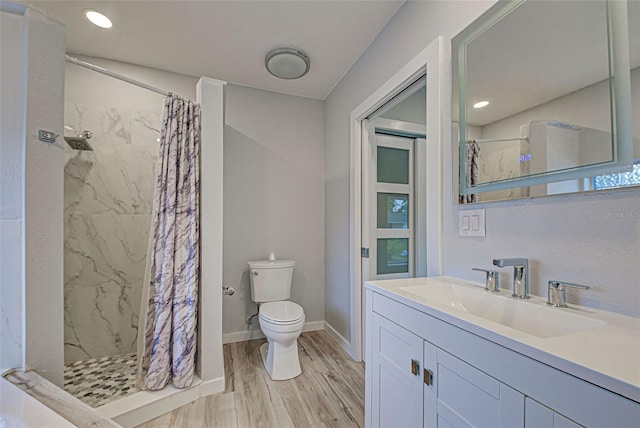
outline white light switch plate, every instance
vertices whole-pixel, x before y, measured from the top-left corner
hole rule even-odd
[[[465,236],[484,237],[486,236],[485,229],[485,209],[477,209],[473,210],[459,210],[459,236]]]

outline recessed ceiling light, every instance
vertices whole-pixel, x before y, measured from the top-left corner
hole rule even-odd
[[[104,28],[111,28],[112,24],[111,20],[103,14],[93,10],[85,10],[85,15],[90,22],[99,27]]]
[[[474,105],[473,103],[473,108],[479,109],[485,107],[490,104],[490,102],[485,100],[477,102]]]
[[[268,53],[265,59],[265,67],[271,74],[279,78],[286,79],[296,79],[302,77],[309,71],[310,65],[310,61],[307,55],[298,49],[291,47],[281,47],[272,50]]]

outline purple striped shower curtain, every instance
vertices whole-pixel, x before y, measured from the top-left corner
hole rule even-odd
[[[158,161],[152,222],[153,241],[150,245],[148,280],[144,282],[148,287],[148,295],[142,294],[147,303],[140,331],[145,331],[139,354],[138,375],[138,385],[139,389],[158,390],[171,383],[178,388],[187,388],[192,384],[195,368],[198,294],[199,280],[199,201],[200,185],[199,162],[200,132],[200,105],[170,94],[165,100]]]
[[[467,178],[467,186],[478,184],[478,170],[480,150],[480,145],[474,140],[467,142],[465,147],[466,159],[465,167],[467,168],[466,172]],[[459,204],[478,202],[478,194],[470,194],[466,195],[459,195]],[[460,162],[461,166],[462,162]]]

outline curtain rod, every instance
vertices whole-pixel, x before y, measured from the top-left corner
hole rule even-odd
[[[526,141],[528,140],[528,137],[518,137],[514,138],[494,139],[477,139],[467,140],[466,143],[470,143],[474,142],[479,143],[500,142],[515,141],[519,140]]]
[[[140,87],[157,93],[166,96],[170,94],[169,92],[155,87],[139,81],[135,80],[123,75],[110,71],[106,69],[90,63],[82,61],[77,58],[71,56],[65,53],[65,59],[66,61],[89,69],[105,75],[109,76]]]

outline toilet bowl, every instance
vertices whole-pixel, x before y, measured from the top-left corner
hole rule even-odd
[[[251,281],[251,299],[259,305],[259,321],[260,327],[268,342],[262,345],[260,349],[264,365],[268,373],[273,380],[284,380],[293,378],[301,374],[301,369],[298,356],[297,339],[300,335],[304,326],[305,318],[303,308],[299,305],[288,300],[291,296],[292,277],[295,264],[294,260],[261,260],[249,262]]]
[[[268,342],[259,347],[265,368],[273,380],[285,380],[293,378],[301,374],[297,345],[297,339],[300,335],[304,326],[305,318],[303,308],[295,303],[288,301],[275,301],[262,304],[259,310],[259,321],[260,327]]]

